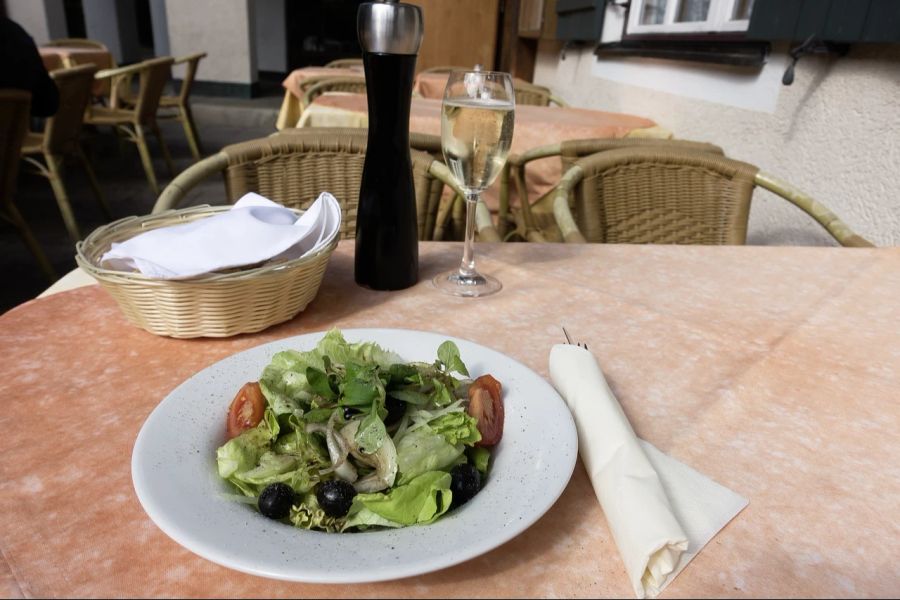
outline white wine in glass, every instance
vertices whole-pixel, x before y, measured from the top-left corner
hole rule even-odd
[[[443,291],[456,295],[474,297],[487,295],[500,290],[503,285],[495,278],[476,272],[474,255],[475,209],[482,191],[493,183],[506,161],[512,139],[514,118],[514,93],[510,76],[505,73],[478,71],[456,71],[451,74],[446,87],[442,107],[442,147],[446,163],[458,185],[465,191],[467,210],[464,253],[459,269],[438,275],[433,281],[434,285]]]

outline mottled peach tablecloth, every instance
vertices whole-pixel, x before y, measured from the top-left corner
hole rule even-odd
[[[401,327],[439,331],[492,346],[547,376],[548,350],[562,339],[561,324],[586,343],[597,356],[637,433],[664,451],[750,499],[750,505],[712,540],[664,593],[663,597],[887,597],[900,591],[900,447],[900,249],[479,244],[480,266],[506,284],[501,294],[475,301],[442,296],[430,287],[429,277],[459,261],[460,244],[422,243],[420,285],[393,294],[363,290],[352,283],[352,242],[342,242],[332,259],[317,299],[297,319],[259,334],[224,340],[178,340],[156,337],[126,324],[111,299],[95,285],[29,302],[0,317],[0,379],[3,383],[0,476],[0,594],[34,596],[478,597],[489,596],[591,597],[632,595],[625,572],[583,468],[579,463],[565,493],[551,510],[525,533],[478,559],[428,575],[393,582],[345,587],[276,582],[228,570],[191,554],[164,535],[143,513],[130,484],[130,455],[137,432],[154,406],[182,381],[227,355],[281,337],[338,327]]]

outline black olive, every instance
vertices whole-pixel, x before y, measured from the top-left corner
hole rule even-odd
[[[454,466],[451,470],[451,482],[450,489],[452,493],[452,499],[451,508],[455,508],[464,504],[477,494],[481,488],[481,474],[474,466],[467,464],[461,464]]]
[[[335,518],[344,517],[348,512],[352,504],[353,499],[357,493],[352,484],[339,479],[335,480],[326,481],[320,484],[316,492],[316,497],[320,506],[327,516]]]
[[[292,488],[285,483],[277,482],[268,485],[259,496],[258,503],[258,507],[261,513],[265,516],[272,519],[282,519],[288,516],[294,500],[294,493]]]
[[[360,413],[360,410],[350,407],[345,407],[343,410],[343,414],[344,420],[348,421],[352,419],[356,415]]]
[[[405,413],[406,409],[407,403],[389,395],[385,398],[385,407],[388,413],[384,420],[384,424],[388,426],[393,424],[399,422]]]

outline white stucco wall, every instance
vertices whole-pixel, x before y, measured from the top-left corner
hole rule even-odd
[[[166,15],[170,52],[174,57],[204,51],[209,55],[204,59],[198,72],[198,80],[220,82],[247,84],[257,81],[256,52],[253,32],[254,28],[253,11],[249,0],[166,0]]]
[[[16,22],[25,29],[34,40],[38,46],[54,39],[67,37],[65,18],[62,0],[5,0],[4,4],[7,17]]]
[[[781,86],[780,80],[787,57],[780,47],[763,71],[750,74],[732,69],[688,63],[643,59],[597,60],[590,48],[569,51],[562,61],[555,44],[540,45],[534,82],[546,85],[574,106],[642,115],[673,131],[677,138],[708,141],[722,146],[730,157],[750,162],[787,180],[827,205],[858,233],[879,245],[900,245],[900,45],[855,46],[844,58],[805,57],[798,63],[793,86]],[[815,222],[786,202],[763,190],[757,190],[751,212],[748,242],[758,244],[795,244],[826,245],[835,243]]]

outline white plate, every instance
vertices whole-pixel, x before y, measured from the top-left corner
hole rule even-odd
[[[434,361],[438,345],[448,339],[455,341],[472,377],[490,372],[504,387],[505,434],[493,453],[491,470],[483,488],[470,502],[429,525],[351,534],[332,534],[302,530],[267,519],[250,506],[224,498],[229,486],[216,475],[215,451],[224,441],[225,417],[231,399],[244,382],[256,380],[276,352],[287,349],[311,350],[325,332],[293,337],[252,348],[225,359],[199,372],[171,392],[148,417],[136,440],[132,458],[132,477],[136,493],[147,514],[167,535],[192,552],[221,565],[260,576],[285,580],[324,583],[370,582],[412,576],[454,565],[496,548],[531,526],[555,503],[570,479],[578,455],[575,425],[565,404],[550,384],[524,365],[498,352],[472,342],[435,333],[386,329],[356,329],[343,331],[348,341],[373,341],[409,360]]]

